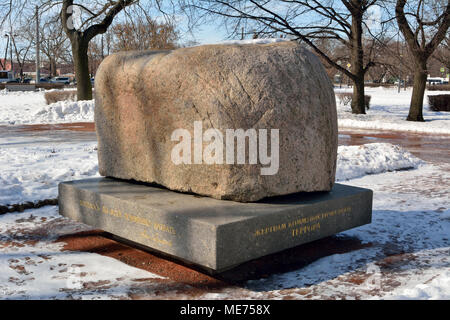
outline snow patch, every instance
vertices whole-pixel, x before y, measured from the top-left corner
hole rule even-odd
[[[12,125],[35,124],[58,123],[87,122],[94,122],[94,100],[82,101],[75,102],[71,101],[61,101],[47,105],[45,99],[45,91],[27,92],[10,92],[6,90],[0,90],[0,125]]]
[[[405,90],[401,89],[400,94],[397,88],[389,88],[377,87],[375,88],[365,88],[365,94],[371,96],[370,109],[365,112],[368,114],[362,115],[352,114],[349,106],[344,106],[339,104],[339,99],[336,97],[338,116],[338,122],[339,128],[399,131],[440,134],[450,134],[450,112],[436,112],[429,110],[428,95],[445,94],[450,94],[450,91],[426,91],[424,99],[423,114],[425,122],[416,122],[406,121],[412,94],[412,88]],[[350,88],[340,89],[335,88],[335,93],[346,92],[353,92]]]
[[[360,177],[369,174],[377,174],[382,172],[416,168],[420,165],[426,162],[414,156],[399,146],[386,143],[372,143],[359,146],[339,146],[338,151],[336,181],[348,180]]]
[[[80,299],[113,299],[128,298],[127,294],[131,286],[135,286],[138,279],[164,279],[161,276],[129,266],[115,259],[92,253],[72,251],[63,251],[63,243],[52,242],[61,234],[59,225],[69,224],[70,228],[65,228],[67,233],[78,232],[81,226],[59,216],[57,207],[47,207],[36,210],[29,210],[21,214],[13,213],[0,216],[0,274],[0,299],[63,299],[67,298]],[[46,236],[38,236],[39,240],[35,243],[29,243],[24,232],[28,234],[42,227],[50,233]],[[55,224],[55,230],[49,230],[45,226]]]
[[[422,165],[417,170],[394,172],[387,172],[377,175],[368,175],[351,181],[351,185],[374,190],[372,223],[340,233],[337,237],[348,237],[358,239],[369,246],[359,250],[324,257],[298,270],[272,275],[268,278],[246,282],[246,287],[256,296],[269,292],[271,298],[282,298],[288,296],[300,299],[383,299],[450,299],[450,220],[446,219],[450,211],[448,207],[448,182],[450,178],[450,166]],[[435,186],[440,179],[443,185]],[[220,299],[226,298],[221,294]]]
[[[0,148],[0,193],[0,205],[23,203],[27,201],[34,201],[46,199],[56,198],[58,192],[57,187],[60,182],[98,176],[97,142],[90,142],[88,143],[77,143],[73,144],[69,143],[52,146],[24,146],[4,148]]]
[[[93,122],[94,120],[94,109],[95,105],[94,100],[90,100],[86,101],[61,101],[51,104],[40,109],[34,116],[36,123],[52,123]]]

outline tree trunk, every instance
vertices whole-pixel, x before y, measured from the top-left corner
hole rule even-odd
[[[51,76],[55,77],[56,75],[57,77],[57,73],[56,60],[52,58],[50,60],[50,64]]]
[[[416,66],[416,69],[414,77],[414,81],[413,90],[409,112],[407,119],[409,121],[424,121],[423,114],[422,109],[423,111],[423,103],[424,95],[426,87],[427,73],[426,58],[425,61],[421,61],[419,66]]]
[[[352,113],[357,114],[365,114],[364,89],[364,63],[363,59],[362,36],[362,11],[357,11],[352,13],[352,24],[351,31],[352,29],[351,46],[351,63],[352,73],[356,76],[352,79],[354,83],[352,103],[351,102]]]
[[[353,79],[354,84],[353,89],[353,93],[352,102],[351,106],[353,115],[354,114],[365,114],[365,97],[364,80],[364,76],[361,78]]]
[[[81,37],[74,36],[71,40],[72,49],[74,65],[76,81],[77,81],[77,100],[92,100],[92,87],[90,79],[89,69],[88,50],[88,44],[85,40],[84,42]]]

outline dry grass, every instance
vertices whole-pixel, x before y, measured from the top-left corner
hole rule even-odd
[[[53,91],[47,92],[45,93],[45,97],[47,104],[51,104],[60,101],[76,101],[77,95],[77,91],[75,90],[66,90],[62,91]]]
[[[343,93],[337,93],[336,95],[338,99],[340,105],[347,106],[351,106],[353,95],[353,93],[345,92]],[[369,110],[370,106],[371,96],[367,95],[365,95],[365,104],[366,110]]]
[[[450,84],[444,84],[442,85],[429,85],[427,86],[427,90],[432,91],[450,91]]]
[[[365,83],[364,86],[367,87],[371,88],[378,87],[386,87],[384,88],[396,87],[397,85],[386,83]]]

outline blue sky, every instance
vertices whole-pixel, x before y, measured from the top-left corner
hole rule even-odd
[[[215,43],[225,40],[227,36],[225,31],[224,29],[217,26],[211,25],[204,25],[196,32],[195,36],[195,40],[202,44],[206,44]],[[191,39],[192,38],[188,35],[185,36],[186,39],[182,39],[182,41]]]

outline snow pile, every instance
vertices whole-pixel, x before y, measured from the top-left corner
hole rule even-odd
[[[387,88],[380,87],[376,88],[365,88],[365,94],[371,96],[370,110],[366,111],[367,115],[358,115],[352,114],[349,106],[344,106],[339,104],[339,99],[336,97],[338,116],[338,122],[339,128],[348,128],[381,130],[402,131],[428,133],[446,134],[450,134],[450,112],[434,112],[429,110],[428,100],[427,95],[446,94],[450,94],[450,91],[426,91],[424,101],[423,113],[425,121],[421,123],[406,121],[408,113],[412,93],[412,89],[402,90],[398,93],[398,88]],[[352,89],[335,89],[335,93],[346,92],[352,92]]]
[[[8,214],[0,216],[0,281],[0,299],[81,299],[115,299],[128,298],[129,288],[150,279],[164,279],[155,274],[129,266],[115,259],[96,254],[72,251],[62,251],[64,243],[56,243],[52,241],[59,235],[87,230],[85,226],[60,218],[57,207],[46,207],[35,210],[29,210],[23,213]],[[27,241],[30,235],[39,241]],[[33,235],[33,230],[37,230],[39,236]]]
[[[372,143],[359,146],[339,146],[338,151],[336,180],[339,181],[353,179],[369,174],[376,174],[388,171],[417,168],[421,164],[425,162],[398,146],[387,143]]]
[[[34,116],[36,123],[61,123],[84,122],[94,122],[94,109],[95,105],[94,100],[89,100],[87,101],[61,101],[51,104],[40,109]]]
[[[57,189],[58,183],[63,181],[80,179],[89,177],[98,176],[98,164],[96,146],[97,142],[88,142],[90,143],[64,144],[59,144],[53,147],[48,146],[25,146],[4,148],[0,148],[0,205],[23,203],[27,201],[34,201],[57,198]]]
[[[20,124],[25,123],[31,123],[33,120],[33,116],[40,108],[45,106],[46,104],[43,91],[35,92],[23,92],[19,91],[15,92],[10,92],[5,89],[0,91],[0,125]]]
[[[74,101],[60,101],[47,106],[44,95],[46,91],[28,92],[9,92],[3,89],[0,93],[0,125],[44,124],[47,123],[61,123],[84,122],[94,122],[94,100],[73,102]]]

